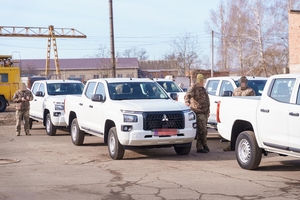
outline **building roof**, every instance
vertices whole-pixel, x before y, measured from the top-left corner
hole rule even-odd
[[[59,59],[59,64],[60,70],[64,69],[65,70],[76,70],[89,69],[110,68],[111,64],[111,59],[109,58],[78,58],[74,59]],[[22,59],[19,64],[20,68],[26,69],[30,68],[34,68],[36,70],[45,70],[46,63],[46,59]],[[117,58],[116,61],[116,68],[119,69],[126,69],[128,68],[132,69],[133,68],[138,70],[139,66],[137,58]],[[54,59],[50,59],[50,66],[49,70],[55,70],[55,63]]]

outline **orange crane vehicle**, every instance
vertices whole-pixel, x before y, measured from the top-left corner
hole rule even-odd
[[[24,27],[4,26],[0,26],[0,37],[48,37],[47,50],[47,54],[45,72],[45,76],[48,77],[49,75],[50,61],[50,57],[51,45],[53,41],[53,46],[55,59],[56,75],[59,80],[61,78],[60,69],[58,57],[58,53],[56,41],[56,38],[85,38],[87,36],[73,28],[55,28],[51,25],[47,27]],[[12,59],[12,56],[4,55],[0,55],[0,112],[3,112],[9,104],[9,101],[11,101],[14,93],[16,91],[20,88],[21,84],[21,72],[19,67],[13,66],[14,62]]]

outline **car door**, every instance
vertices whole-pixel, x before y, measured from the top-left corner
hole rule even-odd
[[[296,103],[292,103],[289,110],[288,114],[289,114],[288,118],[288,122],[289,140],[289,144],[290,150],[298,152],[300,152],[300,128],[299,124],[300,120],[300,84],[298,79],[298,84],[294,84],[296,85],[296,88],[294,90],[295,95],[294,96],[296,97],[294,101]]]
[[[97,112],[92,108],[91,107],[92,102],[91,99],[92,95],[93,95],[96,84],[96,82],[89,82],[87,86],[87,88],[84,93],[84,97],[82,97],[79,103],[78,113],[77,118],[78,116],[78,121],[80,122],[82,129],[90,130],[92,126],[92,122],[93,112]]]
[[[206,89],[208,93],[210,101],[210,115],[208,119],[208,124],[217,124],[216,117],[216,109],[218,101],[217,91],[220,80],[208,80],[205,86]]]
[[[91,129],[93,129],[96,134],[100,134],[102,135],[104,131],[102,130],[104,129],[103,124],[105,124],[104,119],[105,113],[102,111],[106,110],[102,107],[105,106],[105,102],[91,101],[89,104],[88,111],[89,109],[90,123]],[[105,88],[103,84],[104,83],[98,83],[96,87],[95,94],[97,94],[102,95],[105,100],[106,98]]]
[[[35,82],[32,88],[33,99],[34,100],[30,101],[30,115],[31,117],[36,119],[43,120],[43,111],[44,107],[43,102],[44,104],[45,87],[44,83]],[[39,91],[40,92],[42,92],[43,96],[38,96],[35,94]]]
[[[260,101],[257,112],[257,122],[258,126],[262,141],[265,145],[281,149],[285,149],[289,146],[288,141],[288,123],[290,106],[291,92],[295,79],[289,78],[278,78],[273,81],[270,86],[270,90],[267,94],[265,93],[262,95],[269,95],[267,96],[262,96],[263,101]]]

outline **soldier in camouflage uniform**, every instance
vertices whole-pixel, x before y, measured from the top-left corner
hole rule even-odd
[[[186,94],[184,98],[185,102],[185,104],[191,108],[196,114],[197,120],[197,129],[196,134],[197,144],[196,142],[197,153],[208,153],[209,149],[207,145],[207,121],[209,116],[210,110],[210,103],[208,94],[206,90],[203,86],[204,85],[203,81],[203,77],[201,73],[197,75],[196,83],[190,87]]]
[[[238,87],[234,90],[233,95],[234,96],[254,96],[256,95],[254,90],[250,87],[248,87],[248,79],[244,76],[242,76],[239,80],[240,87]]]
[[[16,135],[19,136],[20,136],[21,126],[22,121],[24,118],[24,127],[25,133],[26,135],[30,135],[29,130],[29,111],[30,105],[29,101],[33,100],[33,96],[30,90],[28,90],[25,84],[22,84],[22,88],[15,92],[13,98],[13,100],[16,104]]]
[[[255,91],[250,87],[248,87],[248,79],[244,76],[242,76],[239,80],[239,82],[240,86],[235,89],[233,93],[233,96],[256,96]],[[232,150],[230,142],[227,147],[222,150],[225,151],[230,151]]]

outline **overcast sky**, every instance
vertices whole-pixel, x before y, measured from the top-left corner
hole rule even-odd
[[[197,36],[203,47],[209,53],[211,41],[211,35],[205,32],[205,23],[209,18],[210,10],[217,8],[220,0],[117,0],[113,0],[113,12],[115,44],[115,51],[121,52],[132,47],[143,48],[147,51],[150,59],[161,59],[164,54],[170,49],[170,42],[176,37],[180,37],[186,33],[190,33]],[[109,0],[53,0],[49,1],[41,0],[20,0],[18,1],[4,1],[1,3],[0,22],[0,26],[43,27],[47,28],[50,24],[57,28],[74,28],[87,36],[86,39],[77,38],[75,39],[57,39],[58,58],[80,58],[92,56],[96,53],[99,45],[105,45],[110,48]],[[11,37],[0,37],[0,54],[11,55],[17,59],[46,59],[47,38]],[[51,58],[54,58],[53,47],[51,48]]]

